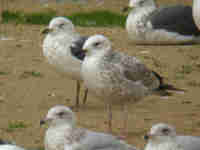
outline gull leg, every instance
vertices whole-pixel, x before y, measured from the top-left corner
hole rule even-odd
[[[83,104],[85,105],[87,100],[88,90],[89,89],[85,89],[84,93]]]
[[[111,104],[107,104],[108,120],[109,133],[110,132],[112,132],[112,109]]]
[[[77,110],[79,107],[79,101],[80,89],[80,85],[79,81],[76,81],[76,102],[75,106]]]
[[[128,134],[128,109],[126,104],[123,104],[123,108],[124,122],[124,131],[126,137]]]

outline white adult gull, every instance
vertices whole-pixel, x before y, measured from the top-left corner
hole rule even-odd
[[[200,32],[194,22],[192,14],[192,10],[191,6],[177,5],[170,6],[166,7],[162,7],[158,8],[153,0],[129,0],[129,8],[133,8],[129,14],[127,18],[126,25],[126,29],[128,33],[129,38],[136,44],[151,44],[155,45],[170,44],[189,44],[200,43]]]
[[[128,144],[124,141],[121,140],[117,137],[104,133],[91,131],[83,128],[78,128],[76,124],[76,118],[75,114],[71,111],[71,109],[65,106],[61,105],[56,105],[58,106],[51,107],[46,116],[42,121],[41,119],[41,124],[48,123],[49,126],[46,132],[45,137],[44,143],[45,147],[45,150],[137,150],[135,147]]]
[[[155,72],[147,68],[140,60],[133,56],[130,56],[120,52],[112,50],[111,41],[102,35],[94,35],[87,39],[83,46],[83,50],[79,50],[80,54],[84,52],[82,51],[86,51],[84,60],[82,64],[82,75],[85,86],[95,95],[106,103],[109,116],[109,128],[111,131],[112,125],[112,115],[111,106],[117,104],[124,106],[124,128],[127,129],[128,113],[126,107],[127,103],[137,101],[148,95],[155,94],[170,95],[166,90],[184,91],[176,88],[174,86],[164,83],[162,78]]]
[[[50,21],[49,26],[42,31],[43,34],[47,34],[43,42],[43,53],[44,55],[47,59],[49,63],[50,64],[55,67],[58,71],[63,72],[70,78],[77,81],[76,100],[76,107],[80,106],[79,105],[80,87],[80,82],[82,81],[81,72],[80,74],[82,61],[84,58],[84,54],[82,55],[78,55],[79,59],[76,58],[71,55],[70,48],[74,41],[78,40],[83,41],[88,38],[86,37],[82,37],[75,31],[75,27],[69,19],[62,17],[55,17]],[[83,102],[84,103],[86,102],[88,90],[86,88],[84,97]]]
[[[193,17],[196,24],[200,31],[200,0],[193,0]]]
[[[145,147],[145,150],[199,150],[200,148],[200,137],[191,136],[177,135],[175,128],[173,126],[163,123],[160,123],[153,125],[150,131],[145,137],[145,138],[148,142]]]

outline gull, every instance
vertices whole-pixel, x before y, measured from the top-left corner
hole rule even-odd
[[[149,133],[144,137],[148,142],[145,147],[145,150],[199,150],[200,146],[200,137],[191,136],[177,135],[175,128],[173,126],[163,123],[159,123],[154,125],[153,125]]]
[[[48,128],[45,135],[44,146],[45,144],[45,150],[137,150],[135,147],[128,144],[125,141],[121,140],[117,137],[104,133],[91,131],[83,128],[78,128],[76,124],[76,117],[74,113],[72,112],[70,108],[62,105],[57,105],[51,108],[50,108],[45,118],[39,122],[41,125],[45,123],[47,123],[49,127]]]
[[[129,8],[133,8],[129,14],[126,21],[126,29],[128,33],[130,40],[137,44],[148,44],[152,45],[173,44],[193,44],[200,43],[200,32],[196,26],[192,14],[192,10],[191,6],[177,5],[167,6],[158,8],[153,0],[129,0]]]
[[[84,58],[84,54],[79,56],[79,60],[71,55],[70,48],[74,40],[83,40],[88,38],[86,37],[82,37],[75,31],[75,27],[74,26],[70,20],[64,17],[55,17],[50,21],[49,26],[42,31],[43,34],[47,34],[43,42],[43,54],[47,59],[49,64],[50,64],[59,71],[65,73],[70,79],[75,80],[77,81],[76,98],[76,105],[77,109],[79,106],[80,86],[80,82],[82,81],[81,72],[80,74],[82,61]],[[86,88],[83,101],[84,105],[86,102],[88,90]]]
[[[198,0],[193,0],[193,17],[196,24],[200,31],[200,1]]]
[[[169,95],[170,93],[166,90],[179,91],[183,91],[185,90],[178,89],[171,85],[164,83],[163,78],[157,73],[147,68],[140,60],[133,56],[130,56],[120,52],[112,50],[111,40],[102,35],[95,35],[89,37],[84,44],[82,49],[79,50],[79,53],[83,53],[85,50],[85,57],[83,61],[81,70],[83,79],[85,85],[93,94],[101,99],[106,105],[108,113],[109,119],[108,123],[110,132],[112,129],[112,114],[111,107],[115,104],[119,104],[123,106],[124,116],[124,128],[126,129],[128,117],[128,112],[126,107],[128,102],[135,102],[150,94]]]

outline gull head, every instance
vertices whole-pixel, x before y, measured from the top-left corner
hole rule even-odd
[[[152,6],[156,5],[155,4],[154,0],[129,0],[129,6],[130,8],[139,7]]]
[[[49,125],[49,126],[66,125],[74,126],[76,121],[75,122],[76,118],[75,120],[75,115],[70,108],[62,105],[59,105],[55,106],[49,109],[49,110],[45,118],[40,121],[40,125],[42,125],[48,123]]]
[[[48,27],[44,29],[43,29],[41,33],[43,34],[52,33],[57,33],[61,32],[74,31],[74,26],[72,22],[68,19],[64,17],[57,17],[53,18],[50,22]]]
[[[159,143],[164,142],[167,140],[167,142],[170,138],[171,139],[176,136],[176,131],[174,127],[170,125],[163,123],[159,123],[154,125],[153,124],[152,128],[151,128],[149,133],[148,133],[144,136],[145,140],[147,140],[151,142]]]
[[[86,52],[86,56],[94,55],[97,54],[101,54],[109,50],[111,50],[111,43],[109,39],[102,35],[95,35],[90,37],[86,40],[86,41],[83,46],[83,50]]]

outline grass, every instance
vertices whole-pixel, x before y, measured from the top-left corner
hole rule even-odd
[[[22,129],[27,128],[27,125],[22,121],[15,121],[13,122],[9,122],[8,127],[6,130],[8,132],[12,132],[17,129]]]
[[[43,76],[40,72],[36,71],[32,70],[34,71],[24,71],[20,76],[21,79],[24,79],[30,77],[37,77],[35,78],[39,77],[43,77]]]
[[[187,65],[183,65],[179,68],[177,68],[175,72],[176,72],[175,77],[177,79],[184,79],[185,77],[185,75],[192,73],[194,70],[193,66],[190,64],[185,64]]]
[[[0,71],[0,75],[8,75],[8,72]]]
[[[72,21],[74,25],[79,26],[86,27],[90,26],[95,27],[104,27],[115,26],[124,27],[126,19],[126,16],[122,15],[112,12],[105,10],[101,11],[96,11],[88,12],[82,13],[84,12],[79,12],[75,13],[70,16],[65,16],[68,18]],[[52,11],[46,12],[36,12],[27,14],[22,12],[17,11],[19,12],[4,11],[2,14],[2,19],[3,23],[6,23],[13,22],[17,24],[32,24],[43,25],[47,25],[52,18],[55,17],[56,17],[56,12],[51,10]]]

